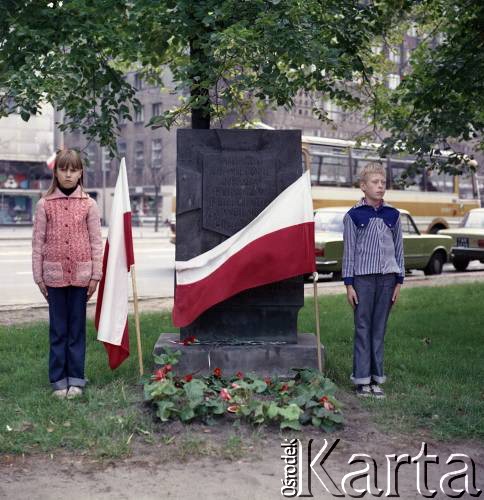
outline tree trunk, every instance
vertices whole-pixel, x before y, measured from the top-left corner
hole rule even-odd
[[[210,115],[205,113],[200,109],[192,109],[191,116],[191,125],[192,129],[210,129]],[[194,95],[193,92],[192,90],[192,95]]]
[[[191,123],[192,129],[210,129],[210,120],[211,122],[210,112],[203,109],[192,106],[191,117]],[[208,64],[204,52],[194,45],[194,40],[190,40],[190,56],[191,60],[199,62],[203,67]],[[190,88],[190,94],[192,98],[200,98],[208,104],[209,104],[209,88],[201,88],[198,86]],[[192,77],[194,83],[196,83],[195,76],[199,79],[201,75],[194,74]]]

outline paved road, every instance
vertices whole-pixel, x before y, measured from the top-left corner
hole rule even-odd
[[[174,246],[165,238],[151,238],[141,239],[134,239],[134,245],[136,264],[136,272],[138,293],[140,297],[168,297],[173,295]],[[11,305],[44,303],[44,299],[40,292],[33,282],[31,267],[31,253],[30,240],[17,240],[11,241],[1,240],[0,245],[0,268],[2,272],[2,277],[0,291],[0,305]]]
[[[155,298],[173,297],[174,246],[170,244],[165,234],[159,237],[151,233],[140,234],[135,232],[134,246],[135,250],[137,285],[140,298],[157,297]],[[16,239],[0,239],[0,268],[2,272],[2,277],[0,291],[0,306],[7,306],[31,304],[45,304],[44,300],[37,288],[33,283],[31,269],[31,252],[30,241],[24,237]],[[447,264],[442,275],[430,278],[437,284],[447,284],[465,279],[478,279],[484,281],[484,265],[477,261],[470,263],[469,270],[465,273],[457,273],[451,264]],[[326,287],[329,292],[337,289],[343,291],[342,283],[331,282],[330,277],[321,277],[319,288],[323,294]],[[412,282],[429,281],[429,277],[424,277],[423,272],[414,271],[408,280]],[[312,284],[306,284],[306,294],[311,295]]]

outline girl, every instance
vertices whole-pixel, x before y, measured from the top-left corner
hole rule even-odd
[[[79,152],[63,148],[56,155],[52,183],[46,194],[37,204],[33,230],[32,251],[33,277],[41,292],[49,303],[49,332],[50,346],[49,361],[49,375],[54,397],[71,399],[81,395],[86,382],[84,378],[86,303],[95,291],[102,274],[102,242],[99,211],[95,201],[83,190],[83,165]]]

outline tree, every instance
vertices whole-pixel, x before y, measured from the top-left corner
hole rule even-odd
[[[408,14],[407,20],[416,23],[424,39],[413,53],[411,60],[411,71],[394,92],[382,94],[376,90],[375,107],[377,123],[392,133],[384,142],[384,152],[398,153],[405,151],[416,155],[418,159],[414,168],[418,170],[427,167],[456,174],[475,170],[477,163],[459,148],[459,141],[471,141],[477,151],[484,151],[484,3],[470,0],[424,0],[416,5]],[[453,154],[445,155],[441,154],[452,146]]]
[[[35,0],[25,2],[5,0],[0,7],[0,116],[8,113],[7,101],[14,99],[24,120],[39,111],[39,103],[44,100],[65,111],[66,121],[61,127],[70,130],[80,129],[84,134],[115,152],[115,133],[120,117],[131,119],[131,106],[138,106],[135,89],[123,79],[123,71],[134,66],[150,81],[159,82],[163,67],[169,67],[179,90],[185,91],[185,97],[178,107],[152,119],[149,125],[169,127],[185,114],[191,111],[193,127],[204,128],[230,111],[241,112],[254,97],[259,107],[278,105],[291,106],[299,89],[320,92],[346,106],[357,106],[360,102],[358,95],[346,84],[371,73],[373,69],[363,64],[373,38],[387,29],[398,15],[413,3],[407,0],[389,0],[378,2],[360,2],[355,0],[167,0],[154,2],[150,0],[55,0],[50,2]],[[324,109],[314,110],[326,120]]]
[[[161,188],[167,180],[169,176],[169,171],[166,164],[163,163],[163,160],[160,160],[161,164],[156,164],[152,163],[150,166],[150,172],[152,181],[154,188],[154,202],[155,220],[154,231],[158,233],[159,227],[159,206],[161,198]]]

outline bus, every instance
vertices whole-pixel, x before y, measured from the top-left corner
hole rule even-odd
[[[352,206],[362,196],[358,178],[360,170],[369,162],[378,161],[386,167],[387,177],[387,190],[385,196],[386,201],[397,208],[407,210],[411,213],[421,232],[435,234],[441,229],[456,227],[466,213],[470,210],[481,206],[477,176],[473,174],[462,176],[452,176],[431,171],[418,175],[411,179],[411,185],[403,189],[398,182],[399,177],[414,161],[411,157],[401,158],[392,157],[382,158],[377,155],[378,144],[358,144],[353,141],[319,137],[302,136],[302,149],[303,167],[311,172],[312,195],[314,208],[338,206]]]

